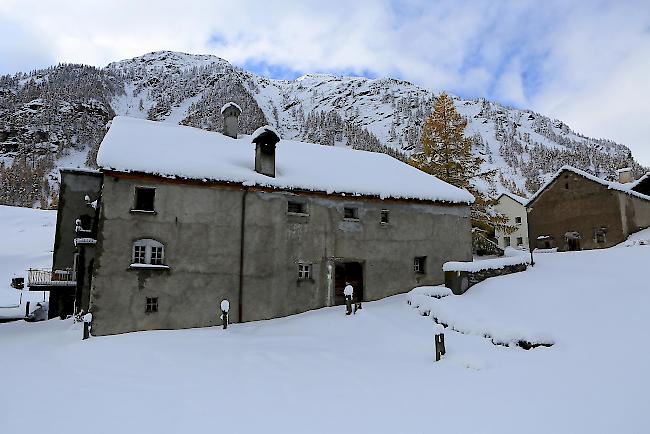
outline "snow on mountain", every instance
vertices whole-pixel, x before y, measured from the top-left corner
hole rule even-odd
[[[56,187],[57,169],[61,161],[80,160],[80,154],[86,155],[85,164],[94,166],[97,148],[105,132],[105,125],[115,114],[185,125],[221,132],[224,123],[218,109],[231,100],[244,110],[240,119],[240,132],[248,134],[265,124],[273,125],[284,138],[387,153],[402,160],[418,150],[421,129],[437,94],[408,82],[387,78],[340,77],[327,74],[308,74],[293,80],[274,80],[245,71],[216,56],[161,51],[113,63],[101,69],[78,65],[62,65],[29,73],[0,77],[0,159],[6,166],[1,172],[0,203],[31,206],[48,201]],[[628,148],[607,140],[589,138],[574,132],[564,123],[527,110],[515,109],[482,99],[469,100],[453,97],[457,108],[468,121],[467,135],[474,139],[474,152],[485,158],[484,171],[495,171],[494,179],[479,186],[493,194],[507,190],[520,195],[530,195],[561,166],[569,164],[601,177],[613,177],[617,168],[630,165],[638,176],[645,170],[634,161]],[[20,197],[21,188],[38,191],[37,180],[49,177],[49,192]],[[19,177],[13,172],[33,166],[42,165],[27,177]]]

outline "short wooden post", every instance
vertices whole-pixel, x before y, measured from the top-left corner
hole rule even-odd
[[[83,326],[83,340],[85,340],[89,338],[89,325],[88,323],[84,321]]]
[[[30,305],[30,301],[27,301],[26,304],[25,314],[25,318],[29,317],[29,311]]]
[[[445,347],[444,332],[444,327],[440,325],[436,324],[435,329],[435,335],[434,339],[435,345],[435,361],[439,361],[446,351]]]

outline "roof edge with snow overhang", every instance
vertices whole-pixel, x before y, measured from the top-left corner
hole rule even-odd
[[[572,166],[565,165],[558,170],[544,185],[533,194],[526,204],[526,206],[530,206],[548,187],[558,179],[563,172],[568,171],[607,187],[609,189],[621,192],[640,199],[650,201],[650,196],[645,195],[632,190],[633,184],[636,185],[635,183],[622,184],[617,182],[607,181],[587,172],[576,168]]]

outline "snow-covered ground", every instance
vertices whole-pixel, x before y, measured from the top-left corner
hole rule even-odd
[[[47,268],[51,267],[53,245],[56,220],[56,211],[47,211],[16,207],[0,206],[0,318],[22,317],[25,312],[24,304],[28,301],[44,301],[44,294],[40,292],[20,291],[10,287],[12,277],[24,276],[26,281],[28,268]],[[34,302],[31,308],[35,308]]]
[[[646,347],[650,325],[650,290],[646,269],[650,259],[650,246],[636,245],[597,251],[536,255],[536,266],[526,272],[490,279],[473,287],[463,296],[453,296],[441,287],[420,288],[410,293],[367,304],[356,316],[345,317],[344,307],[328,308],[281,319],[232,325],[225,331],[220,328],[145,332],[81,340],[82,329],[70,321],[0,323],[0,415],[0,433],[15,432],[36,425],[51,433],[89,430],[95,433],[265,432],[336,433],[613,433],[649,432],[650,354]],[[440,363],[434,363],[433,317],[446,324],[447,354]],[[486,334],[498,343],[528,342],[554,344],[529,350],[493,344]],[[0,246],[1,260],[7,260],[5,244]]]

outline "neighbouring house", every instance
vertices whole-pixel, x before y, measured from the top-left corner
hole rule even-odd
[[[507,225],[516,229],[508,234],[503,228],[495,227],[495,237],[500,248],[513,247],[519,248],[528,247],[528,226],[526,208],[527,199],[511,193],[507,192],[502,194],[498,197],[496,205],[494,207],[496,211],[504,215],[508,220]]]
[[[442,264],[448,261],[467,261],[472,259],[469,206],[475,199],[468,193],[384,154],[284,140],[270,127],[262,127],[249,137],[236,132],[237,122],[225,121],[228,135],[193,128],[124,117],[115,118],[97,153],[102,179],[100,199],[96,204],[96,242],[83,263],[92,263],[92,271],[82,287],[78,311],[87,299],[92,316],[92,335],[106,335],[140,330],[189,328],[219,324],[220,302],[226,298],[231,304],[230,320],[238,322],[273,318],[344,303],[343,287],[350,281],[359,300],[373,300],[407,291],[416,286],[444,283]],[[242,109],[227,104],[221,114],[237,117]],[[65,202],[59,210],[74,219],[86,208],[67,211]]]
[[[532,196],[527,205],[532,248],[556,248],[560,251],[605,248],[613,246],[623,241],[632,233],[650,226],[650,197],[635,190],[644,182],[609,182],[571,166],[564,166],[541,188]],[[620,181],[631,181],[627,170],[619,171]]]

